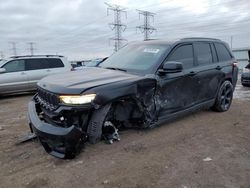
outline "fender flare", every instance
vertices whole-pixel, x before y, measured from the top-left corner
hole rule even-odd
[[[102,132],[102,127],[105,120],[106,116],[108,113],[111,107],[111,103],[108,103],[102,107],[93,111],[93,113],[89,122],[87,131],[88,139],[89,143],[94,144],[101,140]]]

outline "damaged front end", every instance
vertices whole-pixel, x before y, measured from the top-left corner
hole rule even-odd
[[[91,109],[90,105],[87,105],[79,107],[59,105],[60,101],[57,95],[38,88],[38,92],[29,103],[28,107],[29,125],[30,123],[31,132],[35,133],[46,151],[50,154],[56,157],[61,158],[74,158],[79,152],[87,138],[87,124],[89,116]]]
[[[102,96],[90,103],[79,105],[65,105],[60,99],[59,95],[51,92],[39,87],[37,93],[29,103],[28,110],[30,128],[32,133],[35,133],[45,150],[50,154],[56,157],[64,159],[73,158],[79,153],[85,142],[96,143],[102,139],[107,143],[111,144],[115,141],[119,141],[120,139],[118,131],[124,128],[146,128],[151,126],[155,119],[154,87],[152,87],[152,82],[147,82],[139,83],[123,87],[123,92],[116,92],[113,96],[107,93],[102,92]],[[109,91],[107,88],[105,91]],[[128,96],[128,91],[130,92]]]

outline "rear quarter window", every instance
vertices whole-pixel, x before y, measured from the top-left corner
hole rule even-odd
[[[57,68],[64,67],[64,66],[63,62],[59,59],[53,58],[49,59],[46,60],[49,62],[49,67],[52,68]]]
[[[232,59],[232,57],[230,53],[226,47],[224,47],[226,46],[220,43],[215,43],[215,48],[217,52],[217,54],[219,61],[228,61]]]

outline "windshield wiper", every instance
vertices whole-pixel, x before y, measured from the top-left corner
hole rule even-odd
[[[104,68],[113,70],[117,70],[125,72],[127,72],[127,70],[119,68],[111,67],[104,67]]]

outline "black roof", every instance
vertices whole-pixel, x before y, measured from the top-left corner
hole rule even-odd
[[[188,38],[184,38],[171,41],[162,39],[152,39],[144,41],[139,41],[141,42],[136,41],[135,43],[141,44],[146,43],[156,45],[170,45],[180,41],[183,42],[188,41],[186,42],[197,41],[207,41],[222,42],[220,39],[211,38],[195,37],[192,37]]]

